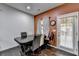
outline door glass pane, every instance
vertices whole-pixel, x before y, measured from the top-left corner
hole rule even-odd
[[[60,28],[60,44],[61,46],[65,46],[66,45],[65,43],[66,33],[65,35],[66,29],[65,25],[66,26],[65,22],[65,18],[63,18],[61,19]]]
[[[73,49],[73,17],[69,17],[67,18],[66,27],[66,47],[72,49]]]
[[[62,18],[60,24],[60,46],[62,46],[66,48],[73,49],[73,23],[72,25],[73,21],[73,17],[64,17],[66,18]]]

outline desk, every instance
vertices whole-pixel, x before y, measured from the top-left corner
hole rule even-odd
[[[35,37],[32,35],[28,35],[30,36],[26,36],[28,37],[23,39],[20,37],[15,38],[15,41],[20,44],[21,50],[24,54],[25,55],[27,53],[25,53],[28,47],[32,46],[32,50],[31,48],[32,51],[39,50],[45,45],[43,44],[40,46],[41,41],[40,43],[41,37],[41,35],[36,35]],[[45,47],[44,46],[44,48],[45,48]]]
[[[22,44],[24,44],[28,42],[33,41],[34,37],[33,35],[28,35],[27,38],[23,38],[23,39],[20,37],[18,37],[14,39],[17,43]]]
[[[27,47],[32,46],[32,44],[34,37],[33,35],[28,35],[27,38],[16,37],[14,40],[18,43],[20,44],[21,51],[20,49],[20,51],[21,55],[25,55],[26,54],[25,51],[29,48]]]

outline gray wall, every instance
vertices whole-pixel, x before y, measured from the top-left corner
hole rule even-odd
[[[6,5],[2,4],[0,4],[0,51],[14,47],[18,45],[14,40],[14,38],[20,36],[20,32],[27,32],[28,34],[29,35],[34,34],[34,19],[32,15],[26,14],[19,11]]]

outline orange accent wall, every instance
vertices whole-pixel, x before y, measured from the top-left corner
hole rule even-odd
[[[34,33],[36,33],[37,29],[37,22],[39,18],[42,18],[46,16],[47,17],[51,17],[51,20],[56,20],[56,17],[60,15],[73,12],[78,11],[79,11],[79,3],[66,3],[53,9],[47,11],[38,15],[34,16]],[[56,46],[56,44],[57,40],[56,42],[57,33],[55,33],[55,37],[54,41],[51,42],[52,45]],[[57,30],[56,26],[52,27],[50,25],[50,31],[52,32],[53,29]]]

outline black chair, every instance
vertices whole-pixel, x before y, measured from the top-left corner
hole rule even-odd
[[[32,47],[32,41],[28,42],[27,44],[23,45],[21,49],[22,49],[21,54],[23,56],[27,56],[25,55],[30,56],[32,55],[32,49],[31,51]]]
[[[23,38],[27,38],[27,32],[21,32],[21,36],[22,40]]]
[[[34,51],[41,46],[40,45],[41,34],[37,35],[35,35],[34,38],[33,42],[32,51]]]
[[[42,49],[46,49],[50,47],[48,45],[49,43],[49,39],[45,34],[44,36],[44,43],[42,47]]]
[[[30,51],[30,46],[32,46],[32,41],[28,42],[28,43],[25,43],[20,45],[21,46],[21,51],[20,52],[22,56],[25,56],[25,55],[31,55],[28,52]],[[21,37],[23,39],[27,38],[27,32],[21,32]],[[28,54],[27,53],[28,53]]]
[[[26,55],[31,56],[31,55],[34,56],[35,52],[38,52],[38,54],[40,49],[39,46],[40,48],[40,43],[41,35],[35,35],[33,41],[32,42],[32,46],[29,46],[27,51],[26,49]]]
[[[54,33],[53,32],[49,32],[49,35],[48,36],[49,40],[53,40],[54,38]]]

